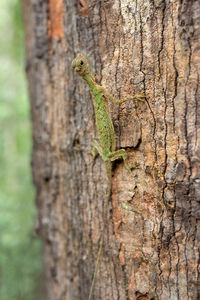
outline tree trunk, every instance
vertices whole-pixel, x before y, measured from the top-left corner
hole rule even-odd
[[[38,228],[44,244],[44,260],[47,296],[47,300],[87,300],[92,280],[102,231],[105,223],[104,243],[93,293],[93,299],[131,299],[194,300],[199,299],[198,284],[199,273],[198,266],[200,175],[199,171],[200,137],[199,75],[200,71],[200,2],[183,0],[122,1],[52,0],[47,1],[31,0],[23,0],[26,31],[27,67],[31,104],[33,135],[33,151],[32,162],[34,182],[37,190]],[[71,68],[71,62],[79,51],[87,56],[91,67],[99,83],[118,98],[128,98],[137,92],[145,92],[145,101],[128,101],[118,106],[110,105],[111,114],[116,134],[117,148],[126,148],[129,163],[137,166],[131,173],[126,170],[122,161],[115,162],[113,166],[112,191],[111,200],[107,201],[106,191],[108,183],[104,163],[99,156],[94,161],[89,153],[92,142],[96,136],[93,107],[88,86]]]

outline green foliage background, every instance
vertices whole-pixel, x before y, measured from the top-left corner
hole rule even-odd
[[[29,105],[27,90],[26,80],[24,72],[24,35],[21,12],[21,0],[0,0],[0,26],[1,30],[0,41],[0,146],[0,300],[33,300],[40,299],[40,291],[39,282],[41,279],[41,245],[40,241],[36,236],[33,229],[36,212],[34,204],[34,190],[32,184],[30,163],[31,149],[31,135]]]

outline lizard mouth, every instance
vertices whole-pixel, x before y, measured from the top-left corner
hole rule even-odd
[[[76,66],[75,68],[74,68],[77,73],[79,73],[81,70],[81,68]]]
[[[84,67],[83,69],[81,66],[75,66],[74,70],[81,76],[85,73]]]

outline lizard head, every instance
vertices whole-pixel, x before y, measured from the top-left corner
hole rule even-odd
[[[80,53],[79,53],[76,58],[72,61],[72,69],[73,67],[75,71],[81,76],[83,76],[89,74],[90,72],[89,66],[87,61],[85,57]]]

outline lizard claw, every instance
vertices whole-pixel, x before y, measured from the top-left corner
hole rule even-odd
[[[144,93],[138,93],[134,95],[133,98],[138,100],[141,101],[145,101],[142,99],[146,98]]]

